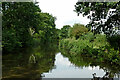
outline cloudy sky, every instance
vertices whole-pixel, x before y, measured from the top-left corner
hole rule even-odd
[[[90,21],[85,17],[82,17],[82,15],[78,16],[76,15],[78,14],[73,11],[75,7],[74,8],[75,3],[79,0],[37,0],[39,2],[40,10],[41,8],[42,12],[46,12],[51,14],[57,18],[56,23],[55,21],[56,25],[56,28],[60,28],[59,29],[63,27],[63,25],[71,25],[71,26],[75,23],[86,24]]]

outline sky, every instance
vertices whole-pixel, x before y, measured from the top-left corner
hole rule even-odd
[[[42,11],[42,12],[46,12],[51,14],[58,19],[55,21],[56,27],[56,28],[60,29],[61,28],[65,25],[69,25],[73,26],[75,24],[73,23],[78,23],[86,25],[88,22],[89,24],[89,19],[85,18],[87,17],[82,17],[82,15],[77,16],[77,13],[72,10],[75,10],[75,7],[74,6],[78,0],[37,0],[38,3],[39,1],[39,6]]]

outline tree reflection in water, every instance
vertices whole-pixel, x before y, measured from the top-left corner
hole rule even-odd
[[[3,55],[3,60],[2,61],[3,61],[3,64],[2,64],[2,77],[3,79],[2,80],[6,79],[7,78],[8,79],[9,78],[9,79],[13,79],[13,78],[15,79],[15,78],[20,78],[22,80],[26,79],[26,78],[29,78],[29,79],[34,79],[34,80],[39,79],[40,80],[40,77],[44,77],[44,75],[41,75],[43,72],[48,72],[50,70],[56,67],[54,67],[55,55],[57,53],[58,50],[57,50],[57,47],[54,47],[54,46],[53,47],[43,47],[43,46],[40,46],[35,48],[30,48],[31,49],[23,50],[23,52],[18,52],[18,54],[15,53],[15,54],[6,54],[6,55]],[[32,60],[32,57],[35,58],[35,61],[34,60]],[[29,62],[30,57],[31,57],[31,62]],[[31,55],[34,55],[34,57],[33,56],[31,57]],[[45,46],[45,45],[44,45]]]
[[[21,78],[19,79],[23,80],[27,78],[29,78],[29,80],[39,80],[43,77],[45,77],[46,76],[42,74],[45,73],[52,71],[52,69],[56,68],[55,63],[55,57],[56,53],[60,52],[56,49],[58,49],[58,47],[53,47],[55,46],[49,47],[45,47],[45,44],[44,47],[39,46],[39,47],[28,49],[26,50],[22,50],[24,51],[18,54],[13,54],[15,55],[11,54],[3,55],[2,74],[3,80],[7,78],[8,80],[8,78],[12,80],[12,78]],[[79,55],[70,54],[62,51],[62,54],[70,59],[68,60],[77,67],[90,67],[88,66],[92,67],[99,66],[99,68],[104,70],[106,73],[103,77],[99,77],[95,76],[98,74],[94,73],[93,74],[93,79],[91,80],[112,80],[116,75],[117,77],[120,70],[119,66],[115,65],[110,64],[112,63],[106,62],[101,62],[92,58]],[[32,54],[35,58],[35,64],[34,61],[30,63],[29,64],[29,59]]]
[[[61,52],[64,56],[69,58],[69,61],[77,67],[83,68],[84,67],[94,67],[99,66],[99,69],[103,69],[106,73],[103,77],[100,78],[103,80],[109,80],[110,77],[110,80],[113,78],[119,77],[120,67],[119,69],[120,65],[116,65],[112,64],[111,63],[106,61],[107,62],[101,62],[97,59],[95,59],[91,57],[87,57],[84,55],[76,55],[69,53],[67,52],[69,51],[62,50],[64,51],[60,50],[63,52]],[[101,77],[96,77],[94,73],[93,76],[94,77],[99,78]],[[98,80],[97,78],[96,80]]]

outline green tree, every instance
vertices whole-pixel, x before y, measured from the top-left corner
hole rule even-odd
[[[56,32],[55,23],[56,18],[51,15],[48,13],[39,13],[39,21],[40,21],[38,25],[40,27],[37,27],[38,32],[36,33],[40,35],[42,35],[42,34],[40,34],[40,31],[42,31],[42,33],[44,33],[42,37],[41,40],[42,38],[42,43],[48,43],[54,41],[53,39],[56,39],[58,37],[55,37]],[[43,36],[44,36],[44,37],[43,38]]]
[[[96,33],[100,33],[105,32],[103,33],[107,34],[108,40],[112,46],[113,47],[116,49],[119,49],[119,53],[120,51],[120,40],[119,36],[120,36],[119,32],[120,28],[120,1],[118,2],[84,2],[86,3],[82,2],[77,2],[75,6],[75,10],[79,16],[80,13],[84,15],[82,16],[88,16],[89,20],[90,18],[90,23],[86,26],[91,27],[92,30]],[[113,45],[114,41],[116,45],[113,46]],[[116,32],[117,34],[117,35],[115,34]]]
[[[59,36],[61,38],[59,39],[68,38],[68,32],[71,27],[70,25],[64,25],[63,28],[61,28]]]
[[[41,12],[41,10],[37,4],[38,3],[28,2],[3,2],[2,5],[2,10],[3,16],[2,23],[3,44],[2,43],[3,48],[3,52],[11,52],[18,49],[28,47],[34,44],[35,42],[37,45],[37,41],[38,42],[42,44],[48,43],[52,43],[57,40],[58,36],[57,33],[57,29],[55,27],[55,20],[57,19],[48,13],[45,13]]]
[[[115,50],[119,50],[119,55],[120,53],[120,35],[116,34],[114,35],[112,35],[108,37],[108,42],[112,45],[110,46],[114,47]]]
[[[113,33],[113,32],[115,29],[120,30],[120,1],[118,2],[80,2],[78,1],[75,6],[75,10],[79,16],[80,13],[84,15],[82,16],[89,16],[87,17],[91,20],[88,26],[89,27],[97,33],[99,33],[103,32],[107,34],[109,34]]]
[[[13,51],[18,48],[27,46],[31,44],[32,38],[30,34],[30,28],[34,28],[36,30],[37,25],[38,21],[39,20],[36,20],[38,16],[38,14],[37,13],[42,11],[40,9],[35,3],[31,2],[24,2],[26,3],[22,2],[3,2],[2,5],[2,11],[3,15],[2,20],[2,28],[3,32],[2,30],[3,38],[2,36],[3,42],[3,51],[7,51],[5,52],[10,51],[8,52]]]
[[[84,34],[88,32],[88,30],[84,25],[80,24],[75,24],[74,23],[73,28],[71,28],[69,33],[71,37],[75,37],[77,39]]]

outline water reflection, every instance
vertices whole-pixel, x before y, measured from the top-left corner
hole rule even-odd
[[[2,63],[3,72],[2,70],[3,76],[2,74],[3,80],[7,78],[19,78],[23,80],[23,79],[28,78],[32,80],[39,80],[42,78],[93,78],[93,80],[98,80],[98,78],[102,80],[104,77],[104,80],[109,80],[113,78],[113,77],[117,78],[118,77],[118,73],[120,70],[119,66],[112,65],[108,63],[101,63],[98,61],[93,60],[93,59],[78,55],[72,55],[64,53],[58,52],[57,47],[49,47],[47,46],[46,48],[44,47],[39,46],[39,47],[28,49],[23,51],[18,54],[14,53],[15,54],[11,54],[3,55],[3,65]]]
[[[55,55],[57,52],[57,50],[53,48],[46,49],[49,47],[45,48],[44,48],[40,46],[36,48],[32,48],[27,50],[23,52],[17,53],[19,54],[13,54],[15,53],[11,54],[3,55],[2,73],[2,76],[3,80],[7,78],[11,79],[12,78],[18,78],[23,79],[27,78],[32,79],[41,79],[39,78],[43,76],[44,75],[40,75],[44,72],[48,72],[48,71],[53,69],[54,67]]]
[[[93,76],[92,75],[93,73],[97,73],[97,76],[101,76],[101,77],[105,74],[104,70],[100,69],[99,68],[98,66],[94,67],[93,68],[89,66],[87,67],[78,67],[74,65],[74,64],[70,62],[68,58],[63,56],[61,53],[58,53],[55,58],[56,60],[55,61],[56,69],[54,69],[48,73],[47,71],[47,73],[43,73],[45,76],[45,78],[92,78]]]
[[[70,62],[76,66],[80,68],[83,68],[83,70],[86,68],[88,68],[88,71],[85,73],[89,73],[89,72],[91,69],[93,73],[91,74],[95,73],[98,74],[97,76],[102,77],[106,74],[106,72],[110,73],[108,75],[109,78],[118,78],[118,77],[120,70],[119,66],[120,67],[119,65],[114,65],[109,62],[105,61],[107,62],[101,62],[98,60],[93,58],[87,57],[83,55],[76,55],[64,52],[62,52],[63,55],[69,58]],[[100,76],[99,74],[99,70],[100,71],[103,71],[103,74],[102,72]],[[96,72],[94,71],[92,70],[96,70]]]

